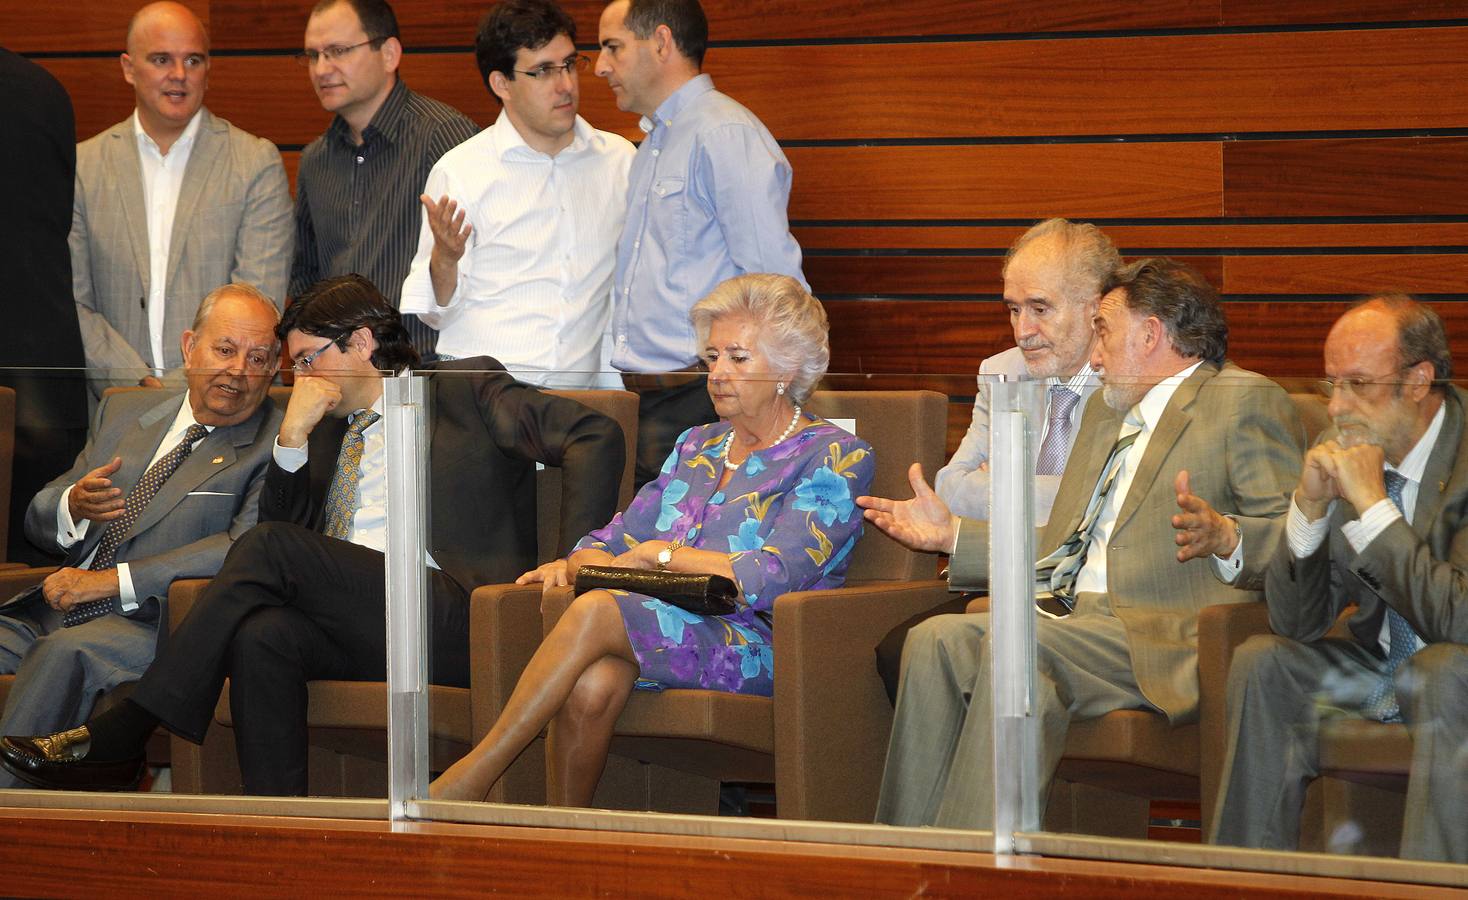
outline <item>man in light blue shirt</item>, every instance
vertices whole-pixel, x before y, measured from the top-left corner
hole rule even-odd
[[[678,434],[688,427],[716,419],[701,376],[660,374],[697,371],[700,353],[688,315],[691,306],[725,279],[752,272],[787,274],[803,282],[800,247],[788,230],[787,206],[792,177],[791,167],[771,134],[748,109],[715,90],[711,78],[700,71],[707,42],[707,21],[697,0],[619,0],[608,5],[601,16],[596,74],[607,78],[621,110],[640,114],[646,137],[634,158],[629,178],[629,210],[617,249],[611,333],[613,365],[623,372],[626,385],[640,394],[637,484],[654,479]]]

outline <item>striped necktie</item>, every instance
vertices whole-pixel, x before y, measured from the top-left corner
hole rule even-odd
[[[363,432],[380,418],[379,414],[370,410],[360,410],[352,415],[351,422],[344,435],[337,459],[337,469],[328,492],[325,505],[323,532],[326,536],[347,540],[350,533],[352,521],[359,501],[359,486],[365,443]]]
[[[1069,611],[1074,607],[1074,587],[1076,579],[1085,562],[1091,539],[1102,510],[1125,460],[1126,453],[1139,436],[1142,429],[1136,428],[1118,439],[1111,450],[1098,481],[1098,486],[1077,529],[1053,552],[1036,563],[1037,601],[1053,597]]]
[[[1405,619],[1388,605],[1386,612],[1390,646],[1384,671],[1378,684],[1363,706],[1363,712],[1369,718],[1384,722],[1401,722],[1401,714],[1394,687],[1394,672],[1422,646],[1422,641]],[[1385,470],[1383,475],[1388,495],[1394,505],[1403,512],[1403,489],[1408,479],[1394,470]]]
[[[126,497],[123,514],[109,523],[98,543],[89,569],[95,571],[113,568],[117,549],[124,538],[162,486],[190,454],[195,444],[209,433],[205,427],[196,423],[188,427],[181,442],[153,463]],[[101,617],[113,611],[113,598],[104,598],[75,605],[63,616],[62,627],[71,627]]]

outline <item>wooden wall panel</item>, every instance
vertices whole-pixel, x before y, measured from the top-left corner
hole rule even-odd
[[[1123,143],[912,147],[793,147],[786,151],[796,175],[790,206],[790,218],[827,220],[992,218],[1030,220],[1056,214],[1079,218],[1214,216],[1222,214],[1221,146],[1215,143],[1176,142],[1144,145]]]
[[[1104,230],[1122,252],[1137,255],[1140,251],[1160,248],[1181,249],[1210,249],[1332,247],[1468,247],[1468,222],[1225,224],[1105,225]],[[791,229],[806,251],[826,249],[903,249],[944,250],[973,249],[1005,250],[1028,227],[1015,225],[995,226],[936,224],[868,225],[796,225]]]
[[[1420,0],[1405,3],[1398,0],[1293,0],[1285,4],[1275,0],[1223,0],[1223,24],[1232,26],[1253,25],[1341,23],[1461,19],[1468,15],[1468,5],[1461,0]]]
[[[46,3],[10,0],[0,4],[0,45],[19,53],[52,51],[121,53],[124,48],[126,31],[132,15],[143,3],[119,2],[115,0],[78,0],[53,7]],[[178,0],[196,12],[208,27],[210,21],[210,0]]]
[[[1224,146],[1226,214],[1231,216],[1468,215],[1468,137],[1237,142]],[[1468,91],[1449,91],[1468,96]]]
[[[1226,292],[1232,294],[1361,294],[1379,290],[1402,290],[1412,293],[1468,294],[1468,254],[1423,254],[1321,255],[1273,257],[1253,256],[1230,257],[1224,261],[1224,283]]]

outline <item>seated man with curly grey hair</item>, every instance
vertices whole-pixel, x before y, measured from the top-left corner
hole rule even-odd
[[[594,590],[579,595],[535,653],[496,724],[476,748],[431,785],[432,797],[481,800],[525,746],[554,718],[558,736],[548,749],[565,805],[589,805],[601,775],[616,722],[633,689],[698,688],[769,696],[773,692],[772,605],[785,592],[832,588],[843,584],[851,549],[861,535],[861,517],[853,498],[868,491],[876,462],[867,443],[801,408],[829,361],[827,317],[819,302],[789,276],[760,274],[728,279],[695,305],[690,315],[709,370],[708,391],[722,421],[685,430],[655,480],[644,486],[626,510],[581,540],[570,557],[544,565],[518,579],[552,587],[571,583],[581,566],[593,565],[723,575],[737,584],[737,610],[726,616],[702,616],[641,593]]]

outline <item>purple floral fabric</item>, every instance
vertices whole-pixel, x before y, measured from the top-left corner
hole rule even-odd
[[[639,689],[702,688],[769,696],[774,690],[770,619],[774,598],[786,592],[837,587],[843,583],[850,552],[862,533],[862,517],[854,498],[869,491],[876,461],[867,443],[819,418],[775,446],[749,455],[722,490],[716,487],[724,469],[721,451],[731,427],[725,422],[696,427],[682,434],[657,479],[645,486],[624,512],[580,541],[576,549],[598,548],[617,555],[646,540],[671,540],[682,537],[689,546],[729,553],[734,574],[748,605],[730,616],[705,618],[646,595],[614,592],[641,669]]]

